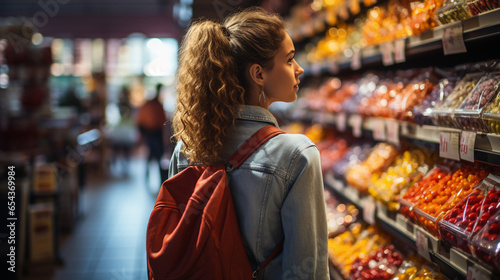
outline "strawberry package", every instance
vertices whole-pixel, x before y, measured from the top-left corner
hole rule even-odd
[[[482,181],[480,185],[473,190],[471,194],[457,204],[438,224],[441,240],[447,245],[457,247],[470,254],[471,253],[469,243],[474,234],[481,230],[490,218],[497,212],[500,193],[500,177],[490,174],[487,178]]]
[[[500,270],[500,211],[496,211],[496,213],[490,218],[482,229],[472,238],[471,242],[471,249],[474,256],[480,259],[497,270]],[[495,207],[498,208],[498,203]]]

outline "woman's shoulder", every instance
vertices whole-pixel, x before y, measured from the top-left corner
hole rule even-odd
[[[301,149],[309,147],[316,147],[314,143],[306,136],[302,134],[293,134],[285,133],[279,135],[275,137],[275,141],[280,142],[280,144],[283,148],[296,149]]]
[[[265,150],[271,155],[272,155],[277,164],[281,165],[285,162],[293,163],[292,162],[298,159],[302,159],[307,161],[313,158],[319,158],[319,152],[316,146],[309,138],[304,135],[300,134],[292,134],[284,133],[286,134],[281,134],[269,140],[266,146]]]

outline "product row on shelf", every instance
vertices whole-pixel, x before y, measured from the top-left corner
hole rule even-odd
[[[335,74],[375,66],[388,66],[400,63],[421,63],[428,61],[443,60],[443,54],[447,55],[474,52],[476,57],[483,54],[484,49],[495,51],[489,48],[498,42],[498,27],[500,23],[500,9],[496,8],[472,17],[439,26],[433,19],[431,25],[427,20],[431,18],[418,11],[418,16],[412,16],[399,12],[398,16],[384,16],[388,13],[379,7],[375,7],[368,14],[368,18],[356,17],[350,25],[342,24],[327,28],[324,39],[319,40],[311,36],[309,41],[297,42],[298,50],[297,59],[304,67],[306,76],[328,73]],[[400,17],[409,22],[418,22],[409,27],[399,23],[392,25],[388,23]],[[424,10],[423,5],[435,7],[436,1],[426,1],[413,6],[422,6],[420,9]],[[394,10],[401,10],[403,7],[391,2]],[[430,58],[429,54],[439,54],[438,56]],[[465,56],[464,61],[469,60]]]
[[[450,128],[479,132],[500,134],[500,78],[499,65],[497,61],[487,62],[466,64],[457,66],[453,69],[444,71],[436,68],[426,68],[407,70],[373,72],[369,71],[361,75],[348,76],[341,79],[335,77],[329,78],[321,84],[304,89],[304,101],[306,109],[311,111],[332,113],[357,114],[366,117],[388,118],[423,125],[433,125]]]
[[[476,273],[483,279],[497,279],[500,275],[500,233],[498,229],[500,218],[500,169],[490,164],[455,161],[439,157],[432,147],[404,140],[397,146],[389,143],[357,138],[347,133],[340,134],[326,126],[316,125],[308,126],[298,123],[292,123],[284,128],[291,132],[302,132],[317,144],[322,160],[321,165],[324,176],[328,223],[330,235],[330,259],[334,266],[334,271],[339,271],[343,279],[445,279],[439,272],[446,265],[451,272],[443,273],[450,279],[465,279],[467,273]],[[362,239],[352,232],[356,225],[364,222],[379,228],[382,224],[415,247],[420,256],[429,262],[413,268],[406,273],[415,275],[422,270],[436,278],[399,278],[394,276],[407,266],[393,260],[387,263],[387,256],[383,257],[388,246],[393,246],[390,238],[383,238],[385,230],[366,229]],[[405,253],[401,259],[407,260],[412,256]],[[375,278],[369,278],[366,274],[377,274]],[[351,269],[356,261],[357,269]],[[338,247],[343,244],[348,247]]]

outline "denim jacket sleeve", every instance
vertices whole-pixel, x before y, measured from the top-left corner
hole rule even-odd
[[[296,153],[290,165],[290,174],[297,177],[289,177],[289,188],[282,206],[281,216],[285,238],[282,263],[283,267],[282,279],[330,279],[328,265],[328,236],[324,195],[323,182],[320,165],[320,155],[318,149],[312,144]]]

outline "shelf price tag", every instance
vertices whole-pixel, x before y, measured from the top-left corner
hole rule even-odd
[[[463,31],[462,22],[457,23],[444,29],[443,34],[442,41],[444,53],[446,55],[462,53],[466,53],[467,52],[464,41],[463,36]]]
[[[353,114],[355,115],[351,115],[349,119],[349,124],[351,125],[353,133],[353,136],[357,138],[361,137],[362,133],[362,126],[363,120],[361,115]]]
[[[479,268],[479,267],[475,265],[472,265],[468,267],[467,276],[466,280],[490,280],[491,278],[491,273]]]
[[[354,49],[353,52],[351,63],[351,69],[353,70],[357,70],[361,68],[361,51],[358,49]]]
[[[405,52],[405,39],[399,39],[395,41],[394,46],[394,59],[396,63],[402,63],[406,61]]]
[[[416,240],[417,250],[419,254],[420,255],[429,261],[432,262],[428,246],[428,239],[425,235],[424,233],[419,230],[417,230],[416,233]]]
[[[369,224],[374,225],[375,223],[375,215],[376,207],[375,203],[371,197],[366,197],[368,198],[364,199],[363,208],[363,220]]]
[[[475,132],[467,131],[462,131],[460,141],[460,158],[467,161],[474,162],[474,152],[475,146],[476,134]]]
[[[394,48],[392,42],[386,42],[381,45],[382,59],[383,65],[386,66],[393,65],[394,63],[393,54],[393,50]]]
[[[384,141],[388,138],[386,136],[385,125],[384,121],[379,119],[373,119],[371,123],[372,127],[373,135],[374,140],[380,141]]]
[[[346,114],[343,112],[341,112],[336,115],[336,124],[337,128],[340,132],[344,132],[346,127]]]
[[[443,158],[451,159],[459,161],[460,160],[459,147],[459,133],[449,132],[441,132],[440,135],[440,147],[439,156]]]
[[[387,135],[387,140],[388,142],[393,144],[398,145],[400,144],[399,137],[399,122],[394,120],[388,120],[386,121]]]

